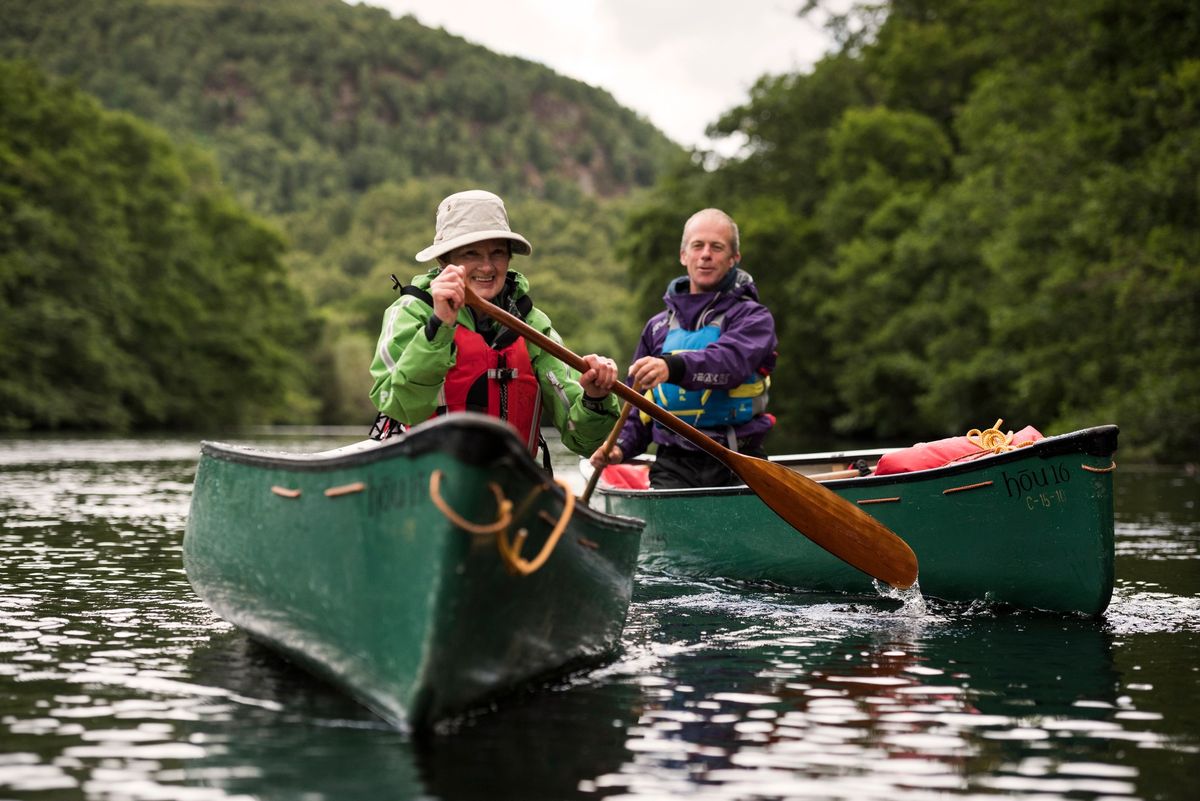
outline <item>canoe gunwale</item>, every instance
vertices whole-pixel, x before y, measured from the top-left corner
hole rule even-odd
[[[930,469],[878,476],[874,475],[822,481],[823,486],[843,488],[868,487],[875,488],[978,472],[982,469],[1027,459],[1032,456],[1044,458],[1077,453],[1083,455],[1102,458],[1111,457],[1117,450],[1118,426],[1110,424],[1083,429],[1065,434],[1047,437],[1028,446],[1009,451]],[[702,494],[706,496],[743,495],[751,492],[745,485],[675,489],[651,489],[647,490],[616,488],[599,484],[597,493],[608,495],[636,497]],[[787,466],[833,462],[865,455],[886,453],[897,449],[881,449],[873,451],[869,450],[786,455],[769,457],[770,461]]]
[[[308,453],[269,451],[246,446],[210,441],[201,442],[202,457],[262,468],[307,473],[329,472],[354,468],[392,459],[417,457],[434,453],[448,453],[467,463],[482,465],[498,463],[506,456],[533,480],[546,484],[546,491],[564,498],[564,490],[543,471],[506,424],[485,415],[465,412],[451,416],[441,416],[415,427],[404,435],[380,442],[366,441],[327,451]],[[640,532],[645,525],[640,519],[606,513],[582,504],[575,504],[574,513],[613,526]]]

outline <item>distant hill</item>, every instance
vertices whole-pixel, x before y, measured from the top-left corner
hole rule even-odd
[[[607,93],[522,59],[502,55],[379,9],[331,0],[0,0],[0,59],[22,59],[73,83],[111,109],[129,112],[166,130],[177,142],[213,152],[225,184],[243,205],[273,221],[285,234],[284,266],[323,321],[316,342],[288,343],[319,368],[312,389],[323,422],[360,422],[370,416],[366,370],[384,308],[393,300],[390,273],[405,281],[426,266],[413,263],[412,254],[429,242],[437,199],[455,190],[477,186],[499,192],[508,202],[514,225],[534,239],[535,256],[513,264],[534,279],[534,294],[573,350],[624,354],[630,351],[637,331],[624,264],[612,255],[629,195],[649,186],[686,152]]]
[[[0,57],[29,59],[51,73],[71,78],[110,108],[129,111],[178,135],[193,135],[214,149],[227,179],[244,201],[262,212],[291,212],[343,193],[360,193],[384,182],[444,175],[467,178],[498,190],[562,200],[577,196],[615,197],[651,183],[677,147],[645,120],[619,105],[607,92],[559,75],[541,65],[492,52],[407,17],[395,20],[385,10],[333,0],[260,0],[250,3],[218,0],[4,0],[0,32]]]

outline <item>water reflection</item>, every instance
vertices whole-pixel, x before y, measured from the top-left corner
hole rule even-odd
[[[618,772],[597,778],[596,788],[617,788],[629,796],[683,793],[720,799],[753,796],[886,798],[901,790],[1133,795],[1137,770],[1127,765],[1116,770],[1045,759],[1047,750],[1091,749],[1095,741],[1126,740],[1153,747],[1156,738],[1128,728],[1132,700],[1120,694],[1112,636],[1089,621],[1053,617],[965,614],[957,609],[916,618],[879,605],[824,603],[782,595],[724,595],[718,587],[681,598],[676,587],[663,587],[657,603],[672,606],[696,641],[672,639],[671,673],[630,733],[632,758]],[[646,627],[660,634],[681,632],[653,616]]]
[[[43,441],[0,444],[0,798],[261,799],[499,798],[696,797],[702,799],[836,797],[861,799],[955,795],[1068,799],[1190,798],[1200,760],[1200,519],[1200,480],[1193,476],[1123,469],[1118,481],[1117,590],[1103,621],[934,604],[918,611],[898,599],[857,600],[641,575],[619,660],[554,686],[517,694],[415,743],[399,734],[359,705],[231,629],[195,598],[181,568],[180,545],[198,447],[192,442],[118,440],[75,447]]]
[[[188,664],[197,682],[222,690],[224,701],[209,706],[204,716],[187,725],[187,738],[204,744],[205,754],[177,776],[186,785],[219,788],[231,795],[244,793],[262,799],[420,797],[422,788],[409,741],[398,732],[350,698],[314,678],[239,632],[230,632],[193,651]]]

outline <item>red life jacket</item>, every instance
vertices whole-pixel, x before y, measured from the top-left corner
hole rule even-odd
[[[531,454],[536,455],[540,439],[541,395],[539,382],[533,368],[524,339],[508,328],[498,333],[490,347],[482,336],[461,325],[455,330],[454,343],[455,363],[448,372],[438,398],[439,404],[430,418],[452,412],[471,411],[496,417],[509,423],[526,444]],[[410,427],[380,412],[369,435],[372,440],[382,440],[404,433]],[[429,292],[412,285],[401,287],[393,274],[393,281],[402,294],[417,297],[432,308],[433,300]],[[528,295],[521,295],[509,310],[523,321],[532,310],[534,305]],[[547,472],[552,472],[548,451],[543,450],[543,465]]]
[[[471,411],[496,417],[509,423],[526,443],[531,455],[537,452],[541,406],[540,386],[529,356],[524,337],[500,337],[495,344],[500,348],[489,346],[481,335],[459,324],[454,335],[456,362],[447,373],[441,396],[443,402],[433,416],[452,412]]]

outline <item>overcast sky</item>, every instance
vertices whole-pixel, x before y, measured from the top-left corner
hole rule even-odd
[[[712,148],[703,131],[725,111],[747,100],[750,88],[761,75],[809,70],[830,44],[816,19],[800,19],[796,15],[804,0],[366,0],[371,5],[388,8],[395,17],[411,14],[422,24],[447,31],[492,50],[542,63],[559,73],[608,90],[618,102],[642,115],[677,143]],[[718,149],[729,155],[729,142]]]

